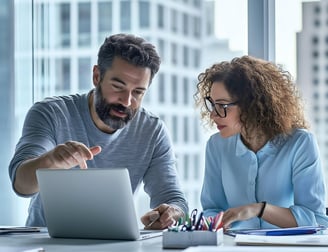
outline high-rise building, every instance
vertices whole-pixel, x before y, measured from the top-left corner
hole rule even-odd
[[[309,117],[311,122],[312,128],[316,135],[321,154],[323,167],[325,172],[326,180],[328,182],[328,102],[327,104],[328,96],[328,0],[320,0],[322,1],[310,2],[302,2],[302,17],[303,15],[302,31],[297,34],[297,82],[300,86],[302,93],[305,98],[307,114]]]
[[[193,95],[196,90],[197,78],[198,74],[215,61],[231,58],[239,54],[229,50],[227,41],[221,41],[214,37],[214,7],[215,1],[189,0],[88,0],[35,0],[33,7],[34,12],[33,19],[33,75],[34,101],[40,100],[47,96],[86,92],[92,88],[92,66],[96,63],[98,50],[106,36],[117,33],[131,33],[144,37],[156,46],[163,62],[159,72],[155,77],[144,99],[143,105],[164,120],[171,134],[177,159],[177,168],[190,208],[200,208],[200,193],[203,177],[205,145],[207,134],[204,130],[194,105]],[[138,194],[137,206],[139,214],[149,210],[149,204],[143,204],[148,199],[141,188]],[[24,114],[22,113],[19,126],[23,124]]]

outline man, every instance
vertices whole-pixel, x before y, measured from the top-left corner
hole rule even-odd
[[[15,153],[9,167],[9,172],[14,191],[19,195],[25,197],[32,197],[29,209],[29,214],[26,226],[46,226],[43,210],[38,192],[39,190],[35,171],[40,168],[67,168],[80,167],[81,169],[111,167],[128,167],[133,193],[143,180],[145,192],[150,196],[150,206],[154,209],[140,218],[146,228],[163,229],[172,224],[187,212],[187,203],[181,190],[176,173],[175,161],[171,143],[166,128],[160,119],[141,107],[143,97],[160,65],[160,59],[153,45],[141,38],[126,34],[117,34],[107,38],[100,48],[98,55],[98,63],[93,68],[93,83],[95,88],[87,94],[56,97],[48,98],[43,101],[35,103],[29,111],[26,117],[21,138],[17,144]]]

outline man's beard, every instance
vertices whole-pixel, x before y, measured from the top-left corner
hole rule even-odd
[[[107,103],[103,96],[100,84],[96,87],[94,94],[94,99],[95,109],[98,116],[103,122],[113,130],[117,130],[123,128],[128,122],[132,120],[135,115],[137,111],[136,109],[134,110],[123,106],[123,105],[119,104]],[[110,112],[111,110],[120,111],[118,112],[126,114],[126,117],[123,118],[111,115]]]

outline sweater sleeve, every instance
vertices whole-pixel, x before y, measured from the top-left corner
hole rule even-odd
[[[150,196],[150,207],[154,208],[163,203],[175,205],[182,209],[185,213],[189,211],[188,210],[187,202],[183,193],[181,187],[179,180],[179,176],[177,172],[175,158],[171,141],[165,125],[162,123],[160,123],[156,133],[154,135],[154,142],[153,155],[151,160],[150,165],[144,177],[144,189],[146,193]]]
[[[22,162],[28,159],[33,158],[39,156],[55,147],[56,143],[54,138],[56,125],[55,124],[55,120],[52,118],[55,114],[50,107],[47,106],[43,103],[35,103],[28,112],[25,119],[22,132],[22,135],[18,142],[16,146],[14,155],[9,165],[9,175],[13,186],[15,179],[17,169]]]

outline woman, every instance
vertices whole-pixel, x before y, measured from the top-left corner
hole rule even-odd
[[[225,61],[214,65],[198,76],[197,91],[195,95],[196,104],[200,106],[202,119],[211,125],[215,124],[219,132],[212,135],[208,141],[206,148],[206,159],[204,179],[201,196],[202,207],[206,216],[213,216],[224,210],[223,220],[224,228],[265,228],[321,225],[328,226],[328,219],[325,213],[325,187],[318,147],[314,136],[308,129],[308,125],[305,119],[300,97],[289,73],[273,63],[247,56],[235,58],[230,62]]]

